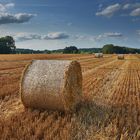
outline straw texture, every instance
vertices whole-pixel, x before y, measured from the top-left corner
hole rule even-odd
[[[28,107],[42,109],[49,109],[54,110],[69,111],[74,110],[75,106],[80,102],[82,94],[82,75],[81,68],[79,63],[75,61],[71,61],[63,60],[62,61],[56,60],[34,60],[25,70],[22,77],[21,84],[21,99],[25,107]]]

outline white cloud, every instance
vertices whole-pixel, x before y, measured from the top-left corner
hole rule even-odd
[[[16,35],[13,35],[15,40],[18,41],[25,41],[30,40],[39,39],[40,41],[41,37],[41,36],[37,34],[21,33],[17,33]]]
[[[131,16],[140,16],[140,3],[127,3],[123,5],[124,4],[121,4],[117,3],[113,5],[109,5],[109,6],[102,10],[101,9],[101,8],[98,9],[102,11],[96,12],[96,16],[100,16],[111,17],[117,12],[120,10],[122,10],[122,12],[126,11],[124,10],[128,10],[132,9],[131,13],[129,15]],[[122,15],[128,16],[128,15],[127,13],[122,13]]]
[[[133,9],[130,14],[130,16],[140,16],[140,3],[132,3],[134,4],[130,3],[128,3],[123,6],[123,10]]]
[[[21,13],[16,14],[4,13],[0,13],[0,24],[4,24],[17,23],[22,23],[27,22],[32,18],[37,15],[33,14]]]
[[[9,3],[4,6],[7,8],[12,8],[16,5],[13,3]]]
[[[124,5],[123,8],[125,10],[129,9],[133,6],[132,5],[128,3]]]
[[[95,36],[91,39],[95,41],[101,40],[107,38],[119,38],[123,37],[123,34],[122,33],[114,32],[107,32],[109,33],[104,33],[97,36]]]
[[[33,14],[25,13],[19,13],[13,14],[8,11],[9,9],[14,7],[16,5],[14,3],[10,3],[4,4],[0,3],[0,25],[3,24],[18,23],[23,23],[27,22],[32,18],[37,15]]]
[[[123,8],[124,10],[136,8],[140,8],[140,3],[132,3],[134,4],[130,3],[128,3],[124,5]]]
[[[130,16],[140,16],[140,8],[136,8],[138,9],[134,9],[130,14]]]
[[[77,35],[79,34],[75,35],[68,35],[67,33],[63,32],[51,32],[45,35],[42,35],[37,33],[33,33],[21,32],[22,33],[18,33],[8,34],[10,33],[5,34],[3,33],[4,36],[9,35],[13,36],[15,40],[16,41],[18,42],[32,40],[55,40],[68,39],[68,38],[79,41],[83,40],[90,41],[98,41],[108,38],[122,38],[124,37],[122,33],[116,32],[111,32],[103,33],[99,35],[95,36],[91,35],[79,35],[81,34]],[[140,30],[136,31],[139,32],[140,35]]]
[[[10,8],[12,8],[16,5],[13,3],[9,3],[5,4],[5,5],[0,3],[0,12],[4,12],[8,10]]]
[[[61,32],[50,32],[52,33],[48,33],[47,35],[42,35],[34,33],[18,33],[14,35],[13,35],[15,40],[17,41],[21,41],[36,40],[55,40],[60,39],[58,40],[63,39],[69,38],[69,35],[65,33]]]
[[[103,34],[107,37],[122,37],[123,36],[122,33],[114,32],[108,32],[110,33],[105,33]]]
[[[87,40],[92,36],[83,35],[74,35],[73,38],[79,41],[83,40]]]
[[[1,4],[0,5],[0,12],[3,11],[5,11],[6,10],[4,6]]]
[[[115,13],[121,9],[121,5],[119,3],[115,3],[117,4],[111,5],[107,7],[103,10],[99,12],[96,13],[96,16],[101,16],[112,17]]]
[[[106,32],[108,33],[103,33],[95,36],[89,35],[76,35],[72,37],[79,41],[84,40],[88,41],[86,40],[93,41],[98,41],[108,38],[122,38],[123,36],[123,34],[118,32]]]
[[[43,39],[51,40],[58,39],[65,39],[69,38],[69,35],[63,32],[52,32],[50,33],[46,34],[48,35],[43,36]]]
[[[131,6],[132,5],[128,3],[124,5],[123,8],[125,10],[130,8]]]

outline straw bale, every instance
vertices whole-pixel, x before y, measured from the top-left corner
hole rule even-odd
[[[75,61],[63,60],[62,61],[56,60],[35,60],[31,62],[31,63],[25,70],[22,77],[21,82],[21,90],[20,88],[21,95],[21,99],[25,107],[35,108],[40,109],[47,109],[65,111],[70,111],[75,109],[76,105],[80,102],[82,94],[82,75],[81,68],[79,63]]]
[[[95,58],[102,58],[103,57],[103,53],[95,53]]]
[[[118,57],[119,60],[123,60],[124,58],[124,54],[119,54]]]

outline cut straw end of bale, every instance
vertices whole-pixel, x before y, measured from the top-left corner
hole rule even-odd
[[[27,66],[27,67],[24,71],[21,82],[21,90],[20,88],[21,95],[21,99],[25,107],[33,108],[38,109],[46,109],[55,110],[66,111],[70,111],[74,110],[81,100],[82,94],[82,75],[81,68],[79,63],[75,61],[61,60],[63,61],[55,60],[33,60],[31,64]]]

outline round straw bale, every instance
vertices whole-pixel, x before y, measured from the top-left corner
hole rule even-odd
[[[62,61],[56,60],[33,60],[31,64],[26,68],[23,74],[21,82],[21,90],[20,88],[21,95],[21,99],[25,107],[28,107],[40,109],[47,109],[65,111],[72,111],[80,101],[81,100],[82,92],[82,75],[81,68],[79,63],[75,61],[63,60]]]
[[[95,53],[95,58],[100,58],[100,54],[99,53]]]
[[[100,57],[102,58],[103,57],[103,53],[100,53]]]
[[[124,54],[119,54],[118,57],[118,59],[123,60],[124,58]]]
[[[102,58],[103,57],[103,53],[95,53],[95,58]]]

